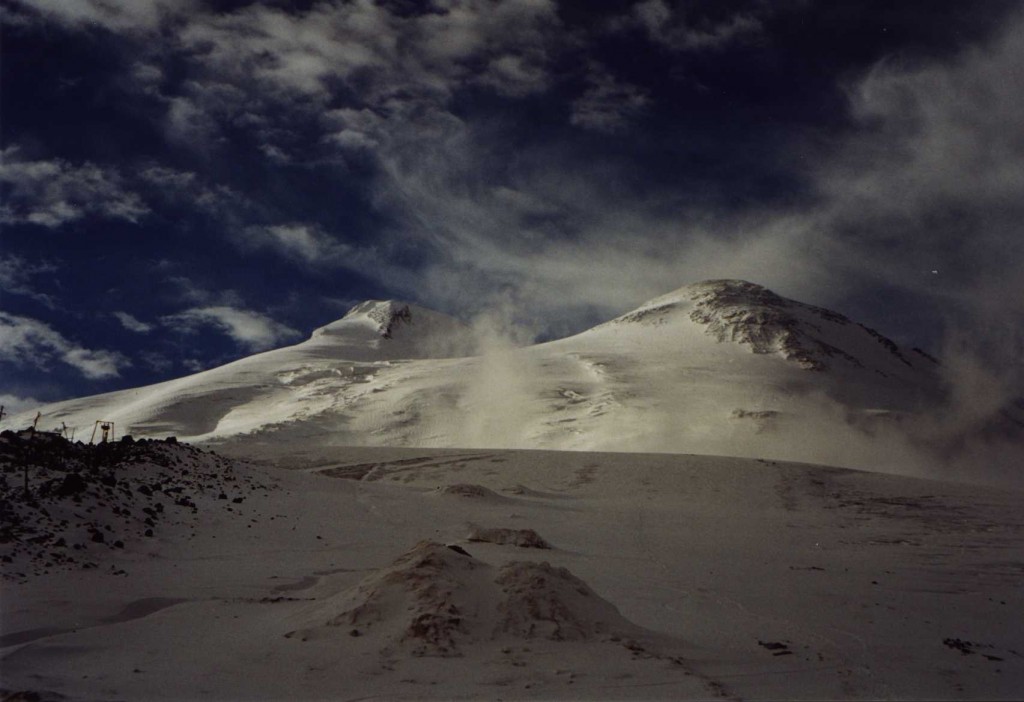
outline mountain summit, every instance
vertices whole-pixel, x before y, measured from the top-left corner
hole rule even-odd
[[[687,286],[643,304],[639,308],[616,319],[612,323],[659,324],[673,317],[684,316],[705,329],[705,333],[720,342],[743,344],[756,354],[775,354],[805,369],[819,371],[845,365],[863,369],[868,368],[881,375],[905,377],[930,372],[936,361],[919,350],[904,351],[894,342],[873,329],[830,310],[785,298],[760,285],[741,280],[707,280]]]
[[[354,306],[341,319],[315,330],[308,341],[298,345],[316,349],[331,348],[339,357],[349,360],[373,360],[462,356],[471,353],[473,346],[470,328],[452,317],[415,305],[392,300],[368,300]]]
[[[403,303],[392,300],[381,301],[375,300],[368,300],[353,306],[341,320],[317,329],[312,333],[312,338],[335,335],[339,329],[355,324],[368,324],[378,334],[384,338],[391,338],[393,332],[399,325],[411,323],[413,316],[411,306]]]
[[[615,319],[571,337],[534,346],[475,355],[472,332],[456,319],[415,305],[394,301],[367,301],[353,306],[343,318],[317,329],[307,341],[157,385],[43,406],[41,429],[66,423],[82,432],[98,419],[116,422],[118,432],[150,437],[173,434],[198,442],[264,441],[289,444],[539,448],[694,453],[767,457],[841,464],[854,443],[874,445],[885,430],[933,405],[940,391],[934,362],[920,352],[905,350],[884,336],[837,313],[780,296],[761,286],[740,280],[711,280],[680,288]],[[9,418],[7,426],[25,426],[35,414]]]

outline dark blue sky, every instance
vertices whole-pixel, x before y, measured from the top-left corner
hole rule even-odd
[[[558,2],[552,0],[217,2],[198,0],[7,0],[0,8],[3,30],[0,75],[3,162],[0,166],[0,396],[10,406],[110,390],[170,378],[302,338],[364,298],[401,298],[466,318],[493,308],[541,339],[578,331],[691,281],[738,276],[863,320],[903,343],[969,351],[1019,374],[1023,305],[1024,119],[1024,13],[1017,2],[714,1]]]

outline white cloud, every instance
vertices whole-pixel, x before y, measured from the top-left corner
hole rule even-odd
[[[851,110],[863,129],[812,173],[825,202],[819,215],[830,232],[829,252],[859,274],[926,295],[950,298],[950,304],[968,304],[973,312],[1014,327],[1024,314],[1024,276],[1020,275],[1024,252],[1024,167],[1024,14],[1019,13],[989,45],[972,48],[949,60],[907,64],[892,60],[882,62],[849,88]]]
[[[106,379],[119,376],[121,368],[131,365],[128,359],[118,352],[88,349],[68,339],[48,325],[38,320],[0,312],[0,360],[19,366],[33,366],[43,369],[49,368],[55,360],[77,369],[84,377],[94,380]]]
[[[316,224],[298,223],[247,227],[239,238],[240,246],[247,248],[269,248],[277,251],[287,257],[299,260],[308,264],[334,264],[345,263],[344,258],[356,256],[351,248],[339,242],[324,232]]]
[[[512,97],[519,97],[543,91],[548,85],[550,79],[542,56],[532,59],[528,56],[513,54],[506,54],[490,61],[475,82],[487,86],[500,94]]]
[[[681,284],[709,277],[745,277],[821,305],[839,304],[859,290],[894,290],[906,295],[900,305],[931,299],[941,311],[1024,330],[1024,235],[1024,119],[1024,17],[1010,20],[1002,36],[951,59],[924,61],[911,65],[886,60],[849,87],[851,115],[860,122],[847,135],[793,157],[807,166],[799,175],[816,198],[791,206],[722,213],[664,191],[637,191],[630,175],[593,158],[583,161],[557,148],[518,149],[512,162],[493,139],[464,124],[451,123],[443,138],[420,140],[412,152],[384,139],[378,152],[388,178],[379,181],[379,203],[403,219],[396,231],[431,251],[424,272],[389,277],[387,282],[442,307],[460,311],[484,303],[490,291],[509,287],[529,310],[573,325],[573,300],[603,314],[620,311]],[[871,310],[881,320],[889,311],[877,306]]]
[[[226,306],[237,307],[242,305],[242,299],[238,292],[230,289],[219,291],[213,291],[185,276],[169,276],[163,280],[175,289],[175,297],[181,302],[197,306]]]
[[[139,91],[161,98],[166,106],[166,129],[171,138],[197,147],[218,141],[220,123],[243,124],[252,116],[263,122],[272,111],[318,115],[343,92],[351,110],[374,109],[383,120],[397,112],[402,122],[411,108],[444,109],[458,90],[475,85],[513,98],[545,90],[551,84],[551,58],[564,49],[564,37],[560,39],[557,8],[553,0],[438,0],[414,12],[399,12],[386,3],[367,0],[321,2],[296,12],[257,2],[228,12],[183,14],[172,47],[190,73],[173,94],[160,94],[162,52],[140,60],[132,72]],[[273,129],[260,128],[263,150],[272,160],[283,161],[289,156],[287,144],[274,142]],[[333,140],[346,146],[368,146],[373,143],[366,129],[338,129]]]
[[[257,215],[258,205],[230,187],[220,183],[212,184],[192,171],[183,171],[156,164],[150,164],[137,169],[137,175],[141,184],[145,184],[148,197],[154,202],[171,202],[177,205],[187,205],[198,209],[230,226],[234,226],[237,220]]]
[[[633,6],[632,21],[644,29],[651,40],[673,50],[682,51],[695,51],[719,49],[736,42],[749,39],[759,34],[763,29],[761,21],[754,12],[738,13],[721,22],[694,22],[682,12],[675,11],[663,0],[645,0]]]
[[[315,3],[308,9],[289,11],[257,2],[216,14],[198,11],[185,18],[171,51],[188,78],[177,93],[164,95],[171,130],[204,146],[223,122],[252,129],[269,160],[302,163],[283,135],[297,111],[318,121],[329,143],[348,159],[374,159],[381,171],[372,202],[396,222],[374,246],[407,245],[425,262],[415,271],[380,265],[372,269],[389,285],[453,311],[481,304],[489,289],[515,288],[522,303],[551,313],[577,299],[608,314],[691,280],[715,276],[746,276],[824,305],[864,280],[939,295],[934,277],[912,278],[916,268],[964,280],[978,300],[1024,300],[1017,266],[1022,258],[1018,203],[1024,202],[1023,172],[1021,22],[1011,21],[1002,40],[967,52],[955,60],[906,66],[889,60],[850,86],[851,115],[861,122],[858,133],[809,154],[802,177],[819,198],[801,209],[722,213],[664,191],[637,193],[628,176],[594,158],[579,159],[552,145],[508,153],[501,140],[452,114],[452,96],[469,87],[514,97],[550,87],[552,62],[574,38],[560,27],[556,5],[545,0],[436,0],[425,13],[392,11],[393,5],[357,0]],[[746,10],[710,22],[689,5],[647,0],[634,5],[620,25],[674,51],[709,51],[760,38],[763,18],[778,3],[750,2]],[[593,69],[587,91],[574,103],[571,121],[582,128],[612,133],[640,115],[648,98],[641,89]],[[302,262],[349,266],[354,259],[312,223],[297,222],[231,230],[240,247],[267,247]],[[154,54],[133,69],[140,88],[159,96],[162,72]],[[241,302],[194,290],[187,304],[202,308],[241,306]],[[171,174],[151,173],[148,180],[190,192],[200,186]],[[75,216],[76,201],[57,198],[49,216],[53,221]],[[42,173],[56,162],[40,162],[38,179],[56,177]]]
[[[100,27],[114,31],[134,30],[149,31],[157,29],[164,19],[193,9],[197,4],[195,0],[72,0],[11,0],[11,9],[16,10],[23,19],[33,14],[72,27]]]
[[[192,372],[197,373],[206,369],[209,366],[201,360],[192,358],[182,360],[182,366]]]
[[[583,128],[604,133],[613,133],[621,131],[638,115],[649,102],[646,92],[636,86],[621,82],[601,67],[592,67],[588,75],[589,86],[585,93],[573,102],[570,123]]]
[[[250,351],[259,351],[269,349],[300,336],[299,332],[260,313],[235,307],[221,306],[193,308],[161,318],[162,323],[180,332],[192,333],[203,327],[211,327],[224,333],[232,339],[240,346]]]
[[[153,329],[153,325],[141,321],[129,313],[122,311],[114,311],[113,315],[122,325],[126,329],[138,333],[148,333]]]
[[[17,147],[10,147],[0,152],[0,182],[6,195],[4,204],[0,211],[0,224],[33,224],[50,228],[56,228],[90,215],[136,223],[150,211],[138,194],[129,189],[119,171],[111,168],[104,168],[88,162],[75,165],[61,159],[47,160],[22,160]]]
[[[151,165],[141,170],[139,174],[142,179],[158,187],[176,191],[189,190],[195,187],[197,182],[197,177],[194,172],[182,171],[158,165]]]
[[[172,360],[163,354],[158,352],[149,351],[140,353],[139,358],[147,367],[156,373],[163,374],[167,372],[173,367],[174,363]]]
[[[56,266],[48,263],[30,263],[21,257],[13,255],[0,255],[0,289],[9,294],[19,295],[31,298],[54,310],[57,306],[57,301],[54,296],[37,290],[33,281],[36,277],[56,272]]]
[[[5,417],[34,409],[45,403],[32,397],[24,397],[12,394],[0,394],[0,404],[3,408]]]
[[[202,148],[208,143],[214,141],[219,131],[218,124],[212,113],[214,109],[220,108],[223,98],[217,91],[207,89],[197,83],[190,83],[188,89],[195,94],[166,97],[167,111],[165,123],[167,136],[176,142],[196,148]]]

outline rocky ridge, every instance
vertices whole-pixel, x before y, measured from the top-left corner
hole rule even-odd
[[[748,347],[756,354],[776,354],[808,370],[823,371],[840,361],[855,367],[863,368],[866,362],[849,351],[825,340],[836,338],[835,329],[855,330],[855,335],[869,337],[902,365],[913,368],[914,364],[895,342],[865,325],[853,322],[844,315],[827,309],[785,298],[760,285],[741,280],[722,279],[706,281],[682,288],[674,293],[656,299],[619,318],[613,322],[660,324],[674,311],[686,308],[691,321],[704,327],[705,333],[720,342],[738,343]],[[931,363],[936,361],[918,350],[917,355]]]
[[[100,550],[132,550],[149,539],[159,539],[163,524],[189,524],[200,510],[215,509],[242,515],[246,499],[254,492],[274,489],[270,482],[259,479],[230,460],[171,439],[163,440],[125,440],[94,445],[68,441],[57,434],[29,431],[3,431],[0,440],[0,578],[15,581],[57,570],[96,568]]]

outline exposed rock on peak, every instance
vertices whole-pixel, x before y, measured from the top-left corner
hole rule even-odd
[[[840,357],[856,366],[862,366],[861,362],[851,354],[822,339],[820,321],[838,325],[849,325],[849,321],[845,316],[822,308],[786,299],[762,286],[738,280],[707,281],[690,295],[695,304],[689,316],[691,320],[705,326],[706,332],[721,342],[728,341],[746,344],[757,354],[778,354],[806,369],[823,371],[827,366],[825,358]]]
[[[884,350],[884,355],[906,366],[914,366],[894,342],[869,327],[853,323],[843,315],[827,309],[785,298],[760,285],[737,279],[715,279],[689,285],[650,301],[614,321],[630,323],[662,324],[671,316],[679,314],[704,327],[704,332],[719,341],[738,343],[749,347],[755,354],[776,354],[809,370],[826,370],[838,359],[860,369],[869,366],[885,373],[860,352],[865,349],[874,352],[879,344]]]
[[[362,359],[369,354],[378,359],[401,358],[448,357],[467,355],[472,351],[473,344],[469,330],[465,325],[450,316],[411,304],[393,300],[368,300],[353,306],[342,318],[315,330],[311,337],[312,346],[319,349],[330,347],[339,358]]]
[[[378,333],[384,338],[391,338],[394,331],[399,325],[413,323],[413,313],[410,305],[392,300],[383,301],[369,300],[356,305],[347,312],[344,319],[364,316],[376,323]]]

